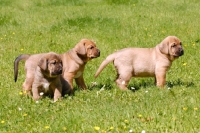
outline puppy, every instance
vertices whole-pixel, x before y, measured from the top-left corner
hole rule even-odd
[[[170,67],[173,61],[184,54],[181,41],[176,37],[174,36],[168,36],[159,44],[153,48],[126,48],[118,51],[108,56],[102,63],[98,69],[95,75],[96,78],[100,73],[112,60],[117,71],[117,77],[115,82],[120,87],[118,88],[124,89],[126,90],[131,77],[155,77],[155,82],[157,86],[163,88],[166,82],[166,73],[167,71]]]
[[[75,47],[68,51],[60,55],[62,60],[63,66],[63,70],[61,78],[62,86],[62,93],[63,97],[65,94],[73,94],[73,80],[74,78],[76,82],[79,87],[84,90],[86,87],[83,77],[83,74],[86,63],[94,58],[96,58],[100,56],[100,51],[96,46],[96,45],[93,41],[86,39],[82,39],[79,43],[75,45]],[[41,54],[37,54],[30,58],[28,57],[31,55],[22,55],[16,58],[14,65],[15,67],[15,81],[16,83],[18,72],[18,64],[20,60],[26,60],[25,67],[26,71],[28,71],[26,77],[26,79],[23,85],[24,90],[30,90],[31,86],[30,87],[30,83],[32,84],[33,82],[35,70],[37,66],[35,63],[36,62],[40,59],[38,58],[41,57]]]
[[[73,80],[74,78],[76,83],[81,89],[85,90],[86,88],[86,87],[83,76],[84,70],[86,63],[94,58],[96,58],[100,56],[100,51],[96,46],[96,44],[92,41],[87,39],[83,39],[77,44],[76,44],[74,48],[65,53],[61,54],[61,56],[63,64],[63,74],[62,72],[63,79],[69,83],[71,90],[72,94],[73,92]],[[66,88],[63,88],[63,92],[64,90]],[[65,95],[65,92],[64,93]]]
[[[61,98],[62,89],[62,85],[60,79],[60,77],[62,73],[62,61],[59,55],[53,52],[49,52],[49,53],[38,54],[32,55],[21,55],[15,59],[14,66],[14,72],[15,82],[17,81],[18,69],[18,64],[20,60],[26,60],[25,64],[26,76],[25,82],[23,84],[23,88],[24,90],[29,92],[29,95],[31,92],[31,87],[32,89],[33,99],[36,100],[40,99],[40,94],[54,96],[54,101],[59,100],[57,99]]]

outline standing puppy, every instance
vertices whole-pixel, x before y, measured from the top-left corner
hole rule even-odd
[[[113,61],[115,67],[117,71],[117,77],[115,83],[122,89],[127,89],[128,84],[132,76],[133,77],[155,77],[155,82],[158,87],[164,87],[164,86],[166,82],[166,73],[169,68],[174,60],[183,55],[183,50],[181,41],[176,37],[174,36],[168,36],[159,44],[156,47],[152,48],[126,48],[118,51],[108,56],[102,63],[98,69],[95,75],[96,78],[102,70],[111,62]]]
[[[62,75],[63,77],[63,81],[67,81],[69,83],[71,90],[72,94],[73,92],[73,79],[75,79],[76,83],[81,89],[85,90],[86,88],[86,87],[83,76],[85,66],[87,62],[94,58],[96,58],[100,56],[100,51],[96,46],[96,45],[93,41],[86,39],[82,39],[74,48],[63,54],[61,54],[61,56],[63,64],[63,71]],[[65,95],[65,91],[63,87],[63,89]]]
[[[54,94],[54,101],[61,97],[62,89],[61,81],[60,80],[60,76],[62,73],[62,63],[61,59],[59,55],[53,52],[48,52],[50,53],[44,53],[40,54],[30,55],[23,54],[19,56],[15,59],[14,66],[14,72],[15,82],[17,81],[18,71],[18,64],[20,60],[26,60],[25,64],[26,78],[23,84],[23,90],[28,91],[29,94],[31,94],[31,90],[32,90],[33,98],[34,100],[38,100],[40,97],[39,93],[44,93],[45,95],[49,95],[53,96]]]
[[[83,39],[77,44],[76,44],[74,48],[60,55],[63,63],[63,72],[61,78],[62,86],[62,95],[69,94],[73,93],[73,80],[74,78],[78,86],[82,89],[86,89],[86,86],[83,78],[83,74],[86,63],[94,58],[96,58],[100,56],[100,51],[96,46],[96,44],[92,41],[88,39]],[[23,89],[29,91],[31,90],[31,86],[33,82],[34,78],[35,70],[37,66],[36,62],[40,61],[39,60],[39,59],[43,54],[28,55],[24,54],[22,55],[21,55],[15,59],[14,66],[15,82],[17,81],[18,69],[18,65],[20,60],[26,60],[25,65],[26,75],[26,79],[24,83],[23,84]]]

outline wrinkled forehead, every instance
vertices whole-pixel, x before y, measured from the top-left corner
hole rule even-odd
[[[49,61],[61,61],[61,60],[60,56],[55,54],[51,54],[49,57]]]
[[[178,38],[174,37],[169,39],[169,43],[172,43],[181,44],[181,42]]]
[[[86,47],[91,46],[96,47],[96,46],[95,42],[89,40],[85,40],[84,42],[85,46],[88,46]]]

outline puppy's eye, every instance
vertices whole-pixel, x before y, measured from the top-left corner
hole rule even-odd
[[[93,46],[88,49],[93,49],[94,47]]]
[[[55,61],[50,64],[54,64],[55,66],[56,62],[56,61]]]
[[[176,47],[177,46],[174,42],[174,44],[172,44],[172,47]]]

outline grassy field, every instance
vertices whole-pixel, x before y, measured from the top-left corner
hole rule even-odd
[[[177,1],[171,0],[145,0],[141,1],[137,0],[44,0],[0,0],[0,57],[1,63],[0,68],[1,72],[0,81],[0,133],[76,133],[126,133],[130,132],[139,133],[159,133],[163,132],[168,133],[195,133],[200,132],[200,80],[199,76],[200,62],[200,11],[200,0]],[[54,103],[52,99],[45,98],[37,102],[22,95],[22,84],[25,78],[24,69],[24,63],[20,62],[18,81],[14,83],[13,64],[14,60],[19,54],[26,53],[32,54],[53,51],[59,53],[63,53],[74,47],[82,38],[87,38],[96,42],[98,47],[101,51],[101,56],[91,61],[86,65],[84,77],[88,87],[88,92],[81,91],[78,87],[75,87],[76,91],[73,97],[67,96],[61,101]],[[121,91],[113,82],[116,76],[116,72],[113,65],[108,65],[96,80],[94,75],[100,63],[111,53],[119,49],[127,47],[153,47],[162,41],[165,37],[173,34],[182,40],[185,54],[174,62],[167,74],[167,84],[165,89],[161,90],[154,86],[154,80],[151,78],[133,78],[129,84],[129,88],[134,87],[136,90]],[[96,86],[92,85],[96,82]]]

